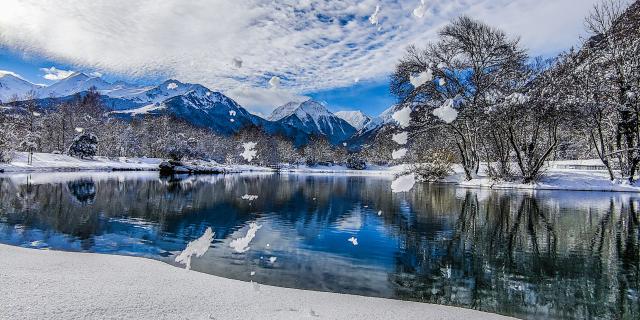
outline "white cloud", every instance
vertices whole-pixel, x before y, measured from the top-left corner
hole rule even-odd
[[[308,100],[310,97],[296,94],[294,91],[285,89],[274,89],[250,87],[245,85],[246,86],[240,86],[226,92],[225,93],[241,105],[259,116],[267,116],[276,108],[287,103],[292,101],[301,102]]]
[[[44,79],[55,81],[64,79],[70,76],[74,73],[74,71],[68,70],[57,69],[57,68],[53,66],[49,68],[40,68],[40,72],[41,71],[45,73],[43,77]]]
[[[281,80],[277,76],[273,76],[269,81],[268,83],[271,89],[278,89],[280,85]]]
[[[533,54],[552,54],[577,43],[583,31],[583,18],[597,0],[473,0],[425,1],[424,16],[429,18],[416,19],[413,12],[421,3],[417,0],[348,0],[342,1],[308,0],[303,2],[296,0],[191,1],[183,0],[98,0],[94,1],[4,0],[0,12],[0,45],[51,59],[80,68],[94,69],[121,76],[138,77],[147,76],[175,78],[185,82],[200,83],[217,91],[229,92],[240,86],[265,87],[265,74],[277,74],[287,80],[280,86],[298,93],[352,85],[356,78],[364,81],[387,77],[408,44],[423,45],[433,39],[438,29],[451,19],[464,14],[497,26],[514,36],[521,36],[523,44],[532,50]],[[378,4],[383,9],[385,29],[372,28],[369,18]],[[232,61],[242,56],[242,68]]]

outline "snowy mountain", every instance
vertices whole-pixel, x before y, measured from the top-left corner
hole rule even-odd
[[[113,88],[113,85],[98,77],[91,77],[83,73],[76,72],[69,76],[47,87],[42,87],[38,92],[38,96],[42,98],[51,97],[62,97],[72,95],[76,93],[89,90],[89,88],[94,87],[98,90],[109,90]]]
[[[285,124],[298,129],[310,135],[321,135],[326,136],[331,143],[336,144],[343,142],[352,136],[357,130],[346,121],[329,112],[325,106],[318,102],[313,100],[308,100],[304,102],[291,102],[277,108],[272,113],[267,119],[281,124]]]
[[[402,106],[395,105],[383,111],[379,116],[373,118],[369,121],[360,129],[349,139],[349,145],[356,146],[361,146],[369,141],[373,140],[380,131],[384,128],[388,126],[395,125],[396,121],[392,117],[394,113],[402,108]]]
[[[362,129],[371,119],[369,116],[360,111],[340,111],[335,113],[336,116],[346,121],[357,130]]]
[[[209,128],[219,133],[230,134],[237,132],[244,127],[254,124],[254,116],[234,101],[221,93],[212,91],[200,85],[190,85],[180,84],[182,94],[172,96],[160,102],[151,103],[138,108],[114,111],[110,114],[120,117],[134,117],[146,115],[157,115],[168,114],[197,126]],[[142,102],[146,97],[147,102],[159,101],[164,97],[171,95],[172,91],[165,91],[161,88],[155,88],[159,90],[150,90],[148,95],[139,96]],[[166,89],[166,83],[160,86]],[[186,88],[191,89],[185,92]]]
[[[170,115],[197,126],[209,128],[219,133],[232,134],[248,126],[257,126],[270,134],[287,136],[294,140],[297,145],[305,144],[311,135],[322,135],[327,137],[330,142],[337,144],[349,139],[357,130],[346,121],[329,112],[323,105],[315,101],[293,102],[277,108],[267,120],[250,113],[234,101],[221,93],[212,91],[202,85],[185,83],[175,80],[168,80],[156,86],[137,86],[122,82],[110,83],[99,77],[94,77],[81,73],[76,73],[49,86],[38,86],[8,73],[0,76],[0,100],[6,100],[15,95],[23,99],[29,91],[34,90],[36,94],[38,103],[42,108],[49,108],[62,102],[75,100],[77,94],[83,96],[92,87],[96,88],[105,107],[111,111],[109,115],[120,118],[130,119],[147,115]],[[355,114],[351,118],[361,121]]]
[[[28,93],[32,91],[35,92],[40,89],[40,86],[34,84],[20,78],[10,73],[0,73],[0,102],[5,102],[10,100],[14,97],[21,99],[28,95]]]

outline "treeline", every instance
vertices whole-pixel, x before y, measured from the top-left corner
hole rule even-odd
[[[532,59],[517,39],[510,38],[502,31],[467,17],[457,19],[440,30],[438,39],[422,48],[411,46],[398,64],[392,77],[391,90],[399,99],[402,105],[412,108],[411,141],[421,141],[425,153],[442,152],[453,153],[463,168],[468,180],[478,175],[481,163],[487,163],[487,173],[496,179],[506,180],[521,179],[526,183],[538,179],[543,172],[546,160],[600,158],[607,168],[612,180],[620,178],[633,182],[640,162],[640,106],[638,102],[640,83],[640,3],[636,2],[627,8],[621,0],[606,0],[595,7],[585,23],[591,36],[580,50],[572,50],[550,60]]]
[[[16,97],[13,102],[5,104],[0,111],[0,160],[5,162],[10,161],[14,151],[70,154],[69,149],[75,139],[84,134],[91,134],[97,138],[96,155],[110,157],[146,157],[213,160],[220,163],[233,164],[247,164],[248,162],[240,155],[243,151],[242,143],[256,142],[257,158],[250,163],[262,165],[271,165],[283,163],[298,164],[329,164],[333,163],[346,164],[353,155],[347,151],[347,145],[333,146],[323,137],[311,137],[307,145],[296,148],[291,140],[285,136],[267,134],[257,127],[247,127],[232,136],[217,134],[210,129],[197,127],[169,115],[153,115],[124,119],[113,116],[100,100],[100,95],[94,88],[83,94],[79,94],[69,101],[57,102],[53,99],[46,107],[38,106],[37,101],[34,97]]]

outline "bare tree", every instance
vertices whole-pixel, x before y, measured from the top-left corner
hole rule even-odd
[[[391,82],[391,90],[403,103],[421,107],[426,112],[414,119],[424,128],[439,126],[448,131],[455,137],[455,142],[465,173],[466,179],[471,180],[479,170],[480,159],[483,113],[493,105],[500,81],[505,81],[514,69],[519,68],[526,62],[527,56],[516,39],[509,39],[504,32],[467,17],[461,17],[443,28],[439,33],[441,39],[429,45],[423,51],[410,46],[405,56],[397,66]],[[456,120],[444,121],[433,116],[432,111],[447,104],[454,107],[457,113]],[[419,76],[426,77],[428,81],[421,83],[412,80]]]

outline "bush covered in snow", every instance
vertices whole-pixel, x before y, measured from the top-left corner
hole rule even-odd
[[[82,158],[82,159],[91,158],[96,155],[97,150],[98,138],[94,134],[88,133],[84,133],[77,136],[72,142],[67,152],[70,156]]]
[[[354,170],[365,170],[367,166],[365,161],[362,159],[356,154],[352,154],[348,156],[346,163],[347,168]]]
[[[456,158],[454,154],[447,150],[443,149],[434,149],[432,150],[428,150],[418,155],[415,163],[410,170],[414,172],[418,180],[425,181],[436,181],[444,179],[447,176],[452,173],[452,166]]]

